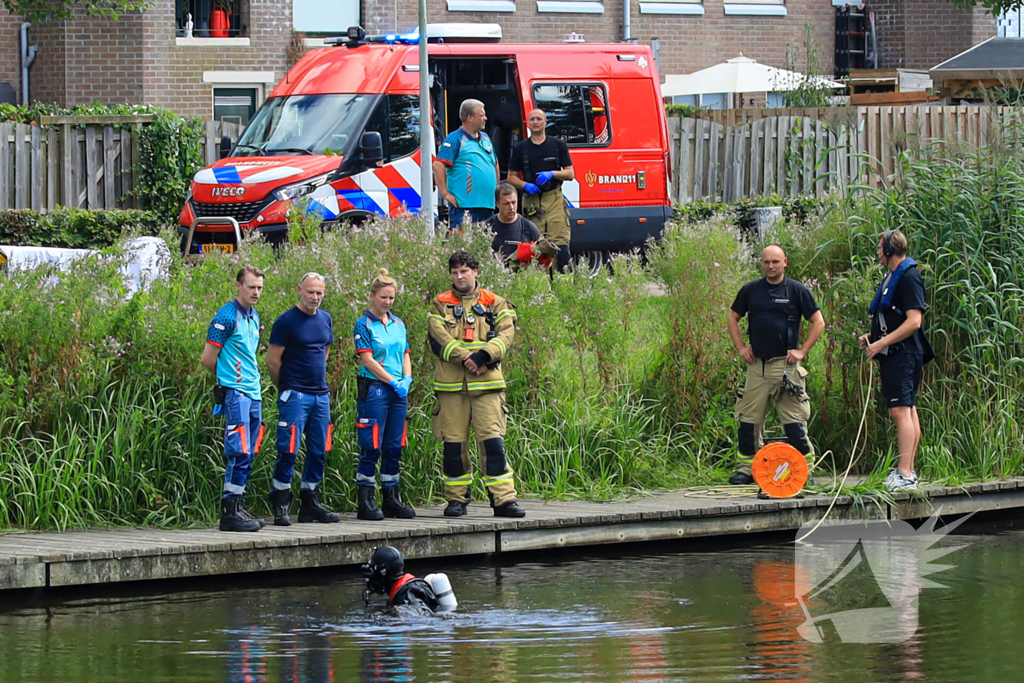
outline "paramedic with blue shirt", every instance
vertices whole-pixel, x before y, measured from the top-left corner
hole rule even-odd
[[[493,144],[488,135],[483,132],[487,119],[483,103],[474,99],[468,99],[462,102],[459,112],[462,123],[461,127],[447,136],[442,143],[433,164],[434,176],[439,195],[449,205],[449,227],[454,230],[461,226],[468,212],[470,222],[482,222],[494,215],[494,199],[500,172]]]
[[[221,504],[220,531],[258,531],[264,524],[246,511],[243,499],[246,485],[250,476],[253,457],[259,450],[263,435],[262,416],[261,383],[256,361],[260,330],[260,316],[254,307],[261,295],[264,283],[264,272],[252,266],[246,266],[238,272],[236,279],[237,297],[219,309],[210,324],[201,360],[204,367],[216,376],[218,385],[217,399],[225,414],[224,451],[227,460]]]
[[[340,521],[340,515],[324,508],[321,501],[326,452],[331,449],[332,429],[330,414],[330,394],[326,378],[326,364],[330,346],[334,341],[332,317],[319,308],[325,295],[325,278],[318,273],[310,272],[303,275],[298,286],[299,304],[279,316],[272,327],[267,355],[267,364],[271,379],[278,389],[277,458],[270,496],[276,526],[289,526],[291,522],[289,514],[292,501],[291,480],[302,437],[306,439],[306,457],[300,487],[299,523],[334,523]]]
[[[401,503],[399,484],[400,460],[406,437],[407,397],[413,381],[407,330],[403,321],[390,312],[396,296],[397,282],[382,268],[372,282],[370,289],[370,308],[356,321],[354,333],[355,348],[362,364],[358,372],[357,391],[357,432],[360,454],[356,478],[358,497],[357,519],[376,521],[388,517],[405,519],[415,517],[414,509]],[[375,484],[378,460],[383,497],[381,509],[376,507]]]

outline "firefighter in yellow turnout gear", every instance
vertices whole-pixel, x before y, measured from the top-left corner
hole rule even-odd
[[[484,475],[483,481],[497,517],[523,517],[526,513],[517,503],[512,470],[505,451],[504,436],[506,427],[505,384],[500,363],[512,346],[516,315],[514,307],[501,297],[480,287],[477,281],[478,262],[472,254],[460,250],[449,258],[449,267],[453,288],[433,299],[428,321],[430,345],[435,357],[434,389],[438,400],[433,413],[434,434],[443,441],[443,465],[447,516],[461,516],[466,514],[473,477],[472,466],[468,451],[469,430],[472,425]]]

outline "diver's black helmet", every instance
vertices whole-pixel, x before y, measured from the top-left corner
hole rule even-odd
[[[369,562],[363,566],[363,572],[367,587],[372,593],[387,593],[391,587],[404,573],[404,561],[400,552],[392,546],[384,546],[375,550]]]

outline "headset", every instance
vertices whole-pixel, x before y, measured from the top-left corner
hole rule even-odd
[[[883,255],[888,259],[895,255],[895,249],[892,243],[891,238],[895,230],[887,230],[883,236],[883,245],[882,243]]]

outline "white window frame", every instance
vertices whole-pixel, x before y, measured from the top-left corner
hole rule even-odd
[[[210,82],[210,119],[214,121],[215,104],[215,90],[219,88],[234,89],[252,89],[256,91],[255,106],[257,112],[265,100],[266,92],[266,84],[255,82],[232,82]]]
[[[604,14],[604,3],[600,0],[537,0],[537,13],[569,13],[592,14]]]
[[[516,7],[515,0],[447,0],[447,10],[454,12],[516,12]]]
[[[788,16],[788,11],[784,0],[731,0],[724,3],[724,13],[728,16]]]
[[[642,0],[639,2],[641,14],[661,14],[702,16],[706,13],[703,4],[703,0],[657,0],[649,2],[645,2]]]

